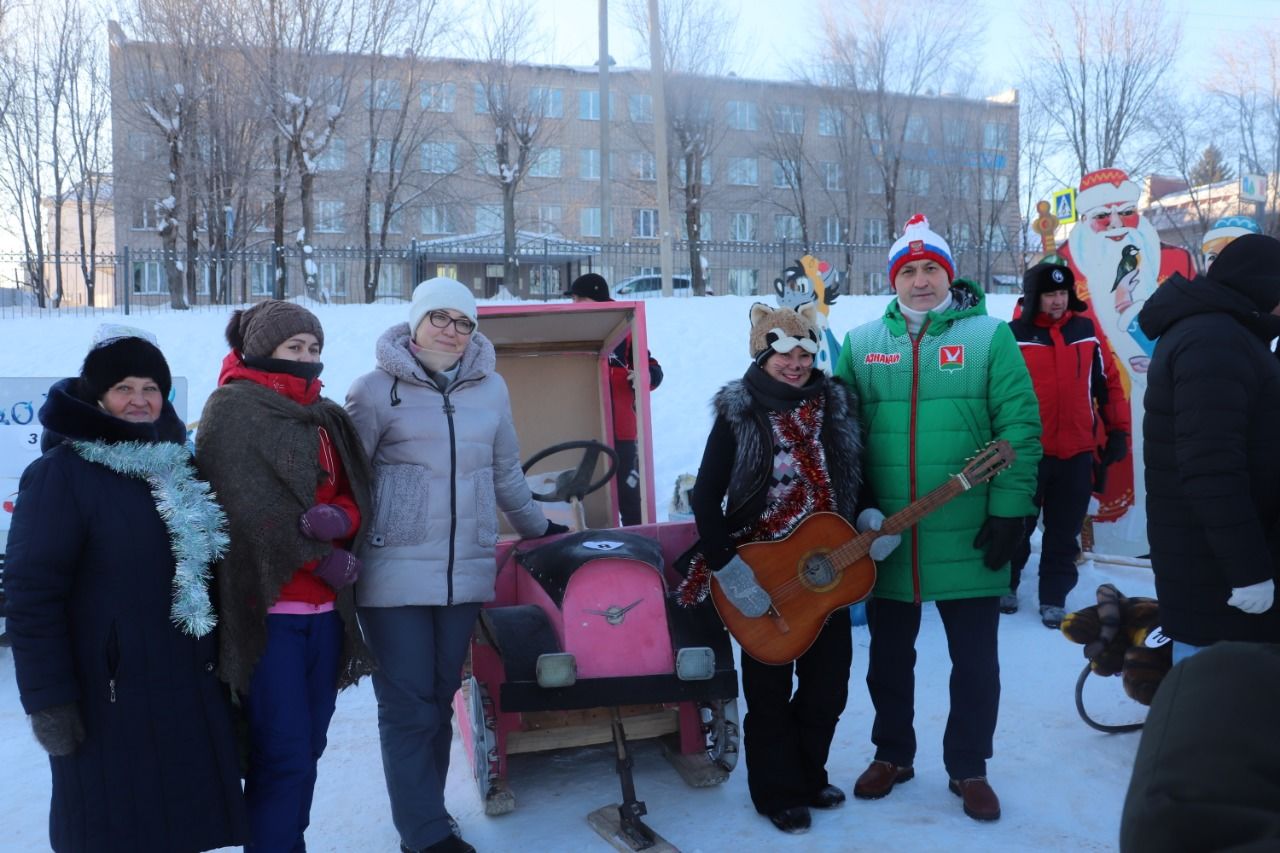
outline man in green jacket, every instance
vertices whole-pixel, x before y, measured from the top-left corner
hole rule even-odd
[[[1009,441],[1018,458],[993,481],[964,492],[905,532],[903,545],[882,562],[867,614],[871,636],[867,682],[876,713],[872,733],[876,757],[854,785],[855,796],[875,800],[914,776],[915,734],[913,726],[915,645],[924,601],[935,601],[945,630],[952,664],[949,713],[942,753],[951,791],[962,798],[965,813],[976,820],[998,820],[1001,805],[985,778],[999,705],[998,599],[1007,590],[1010,558],[1022,534],[1024,517],[1033,515],[1041,427],[1037,400],[1023,359],[1008,325],[986,314],[984,293],[976,283],[956,278],[949,246],[918,213],[889,251],[889,274],[897,295],[880,319],[856,328],[846,336],[835,375],[857,390],[865,432],[865,477],[885,513],[898,512],[960,471],[974,452],[996,438]],[[860,519],[860,529],[878,529],[883,518]]]

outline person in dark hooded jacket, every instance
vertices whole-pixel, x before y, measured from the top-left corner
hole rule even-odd
[[[1227,246],[1204,275],[1190,281],[1175,274],[1147,302],[1138,317],[1144,334],[1158,340],[1148,374],[1143,431],[1147,494],[1147,528],[1163,630],[1174,642],[1174,663],[1200,648],[1222,640],[1280,642],[1280,611],[1273,607],[1280,545],[1280,367],[1268,346],[1280,330],[1280,241],[1264,235],[1244,235]]]

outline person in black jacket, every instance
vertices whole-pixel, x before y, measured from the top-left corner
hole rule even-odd
[[[158,347],[117,326],[87,354],[80,376],[57,382],[38,415],[54,445],[23,472],[9,537],[5,570],[7,620],[21,700],[40,745],[49,753],[52,776],[50,843],[54,851],[203,851],[248,841],[248,823],[240,787],[238,752],[227,694],[216,676],[215,614],[209,598],[209,565],[226,546],[225,517],[191,464],[185,428],[167,398],[171,384],[170,371]]]
[[[1175,274],[1148,301],[1137,318],[1145,335],[1158,339],[1148,375],[1144,426],[1148,537],[1164,632],[1174,641],[1174,663],[1198,649],[1221,640],[1280,642],[1280,611],[1273,606],[1280,545],[1280,367],[1268,346],[1280,329],[1280,241],[1264,235],[1244,235],[1226,246],[1205,275],[1189,281]]]
[[[706,444],[691,500],[700,540],[678,594],[686,606],[704,598],[713,576],[732,605],[751,618],[765,613],[772,602],[749,566],[735,551],[738,544],[784,538],[814,511],[836,512],[862,530],[879,529],[885,517],[874,507],[856,512],[862,484],[862,442],[856,399],[848,387],[812,367],[819,343],[815,304],[772,310],[758,302],[752,309],[751,353],[754,358],[743,378],[727,383],[713,398],[714,423]],[[825,766],[835,728],[846,703],[852,652],[850,615],[847,608],[834,612],[809,649],[791,664],[774,665],[757,662],[744,651],[739,658],[747,712],[743,728],[749,791],[756,810],[785,833],[805,832],[811,824],[810,808],[829,809],[844,803],[845,793],[829,782]],[[873,541],[871,558],[883,559],[902,539],[887,533]]]

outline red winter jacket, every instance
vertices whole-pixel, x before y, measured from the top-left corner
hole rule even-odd
[[[1041,311],[1031,320],[1023,314],[1009,322],[1031,376],[1041,412],[1043,455],[1064,459],[1098,448],[1097,418],[1101,416],[1104,435],[1115,430],[1130,431],[1130,414],[1112,354],[1106,344],[1097,337],[1093,320],[1069,310],[1059,319],[1053,322]]]
[[[621,441],[635,441],[637,437],[637,429],[634,388],[629,375],[633,368],[632,349],[632,340],[629,336],[618,345],[610,356],[609,361],[611,396],[613,413],[614,439]],[[647,358],[650,380],[650,390],[657,389],[663,378],[663,372],[658,362],[648,353]]]
[[[332,504],[343,510],[350,520],[350,528],[333,544],[344,547],[350,543],[345,541],[359,529],[360,515],[338,455],[334,452],[330,438],[324,428],[318,427],[319,435],[318,466],[321,474],[314,502]],[[303,405],[308,405],[319,397],[322,385],[319,381],[307,382],[302,378],[286,374],[269,372],[245,366],[233,351],[224,360],[218,384],[222,385],[234,380],[250,380],[271,389]],[[319,561],[315,560],[303,565],[281,589],[277,603],[285,601],[319,605],[335,601],[335,591],[312,573]]]

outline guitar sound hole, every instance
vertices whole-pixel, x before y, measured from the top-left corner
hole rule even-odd
[[[806,585],[820,590],[832,586],[838,579],[838,571],[826,554],[817,554],[807,557],[802,575]]]

